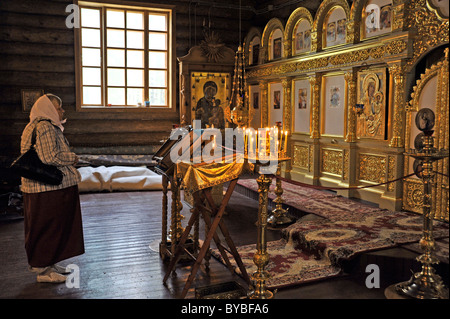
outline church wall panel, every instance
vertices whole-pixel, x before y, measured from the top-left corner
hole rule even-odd
[[[283,127],[290,127],[292,166],[287,165],[283,173],[295,180],[328,187],[367,186],[398,179],[411,171],[403,161],[407,131],[405,124],[405,107],[417,62],[432,49],[448,42],[448,18],[443,18],[431,10],[427,3],[434,0],[393,1],[385,0],[357,0],[352,2],[343,0],[326,0],[321,2],[316,12],[304,7],[294,8],[290,14],[285,14],[284,57],[280,60],[270,60],[270,39],[268,35],[276,26],[275,20],[268,17],[261,40],[260,52],[263,58],[258,65],[249,65],[247,71],[248,81],[255,83],[291,81],[291,115],[292,123],[283,123]],[[363,107],[376,113],[378,109],[385,111],[380,133],[362,136],[358,130],[358,119],[364,118],[357,111],[357,104],[362,104],[361,95],[364,90],[364,79],[368,81],[374,73],[378,78],[381,109],[371,102]],[[402,209],[403,194],[402,181],[362,189],[337,190],[338,194],[364,199],[379,204],[381,208]],[[296,25],[311,16],[311,52],[297,52]],[[310,86],[310,118],[298,110],[298,92],[300,79],[308,79]],[[383,28],[375,31],[366,29],[367,10],[371,4],[377,5],[384,14]],[[327,41],[328,24],[334,22],[336,27],[339,20],[345,19],[345,40],[339,43]],[[342,111],[337,114],[330,112],[331,88],[336,78],[342,92]],[[261,109],[262,114],[271,112],[269,102],[269,110]],[[414,33],[412,27],[418,29],[419,35]],[[426,20],[415,19],[419,15]]]

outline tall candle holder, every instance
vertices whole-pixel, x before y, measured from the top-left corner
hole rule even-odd
[[[401,294],[418,299],[448,299],[448,289],[446,289],[440,276],[436,274],[432,265],[440,263],[434,255],[435,245],[435,241],[433,237],[433,227],[434,211],[432,208],[431,193],[434,175],[433,170],[433,163],[444,158],[449,156],[448,150],[437,150],[434,146],[433,128],[434,126],[434,113],[431,109],[423,108],[416,114],[416,126],[423,132],[422,141],[423,148],[419,149],[412,149],[406,154],[414,158],[419,165],[414,165],[416,175],[422,179],[424,187],[423,202],[423,235],[419,243],[420,248],[425,252],[416,259],[422,264],[422,269],[420,272],[413,274],[409,281],[398,283],[395,287],[396,291]]]
[[[272,180],[272,174],[263,169],[257,179],[259,199],[257,227],[257,243],[253,261],[258,269],[252,274],[253,286],[253,290],[247,295],[251,299],[268,299],[273,298],[274,293],[267,289],[266,281],[270,278],[270,274],[265,267],[269,264],[270,257],[267,251],[267,242],[266,231],[268,223],[268,194]],[[286,144],[287,132],[281,131],[277,125],[273,127],[261,128],[256,132],[252,129],[244,129],[245,158],[253,163],[257,166],[269,166],[276,160],[278,169],[281,162],[291,160],[286,157]]]

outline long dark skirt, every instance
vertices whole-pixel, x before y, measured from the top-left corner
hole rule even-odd
[[[25,236],[25,248],[27,255],[29,265],[35,267],[44,267],[52,265],[58,262],[84,253],[84,242],[78,185],[62,189],[38,193],[23,193]]]

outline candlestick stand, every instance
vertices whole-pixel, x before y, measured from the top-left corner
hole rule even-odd
[[[433,170],[433,162],[448,157],[448,150],[437,150],[433,145],[433,131],[429,130],[423,130],[424,134],[422,138],[423,144],[423,149],[418,151],[412,150],[408,155],[423,162],[421,172],[416,172],[422,179],[424,187],[423,204],[423,235],[419,243],[420,247],[425,253],[416,258],[422,265],[422,271],[414,274],[409,281],[400,283],[396,285],[396,292],[418,299],[448,299],[448,289],[446,289],[440,276],[436,274],[432,265],[440,263],[434,255],[435,245],[435,241],[433,237],[433,226],[434,212],[432,208],[431,193],[434,175]],[[421,115],[419,110],[417,116]]]
[[[269,262],[269,255],[267,252],[267,240],[266,236],[267,216],[268,194],[272,179],[266,175],[262,174],[257,178],[259,198],[259,206],[257,226],[258,226],[257,241],[257,250],[254,256],[253,261],[257,267],[257,271],[252,276],[255,286],[254,290],[249,295],[249,299],[270,299],[273,297],[273,293],[266,289],[266,280],[269,279],[270,275],[265,269],[265,268]]]
[[[273,200],[276,204],[276,208],[272,210],[272,214],[269,217],[267,222],[271,227],[282,226],[292,224],[295,220],[287,215],[289,209],[285,209],[282,207],[283,201],[282,197],[283,192],[281,180],[277,178],[276,183],[275,193],[277,197]],[[281,163],[279,163],[277,169],[277,175],[281,175]]]

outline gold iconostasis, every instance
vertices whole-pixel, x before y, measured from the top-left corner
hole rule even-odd
[[[249,29],[244,44],[249,102],[253,115],[248,124],[254,128],[272,126],[281,121],[284,129],[289,132],[289,151],[292,161],[284,166],[282,174],[294,180],[322,186],[340,188],[337,192],[344,196],[350,196],[377,203],[383,208],[398,210],[403,209],[421,212],[422,190],[421,180],[415,176],[408,177],[403,183],[401,178],[413,172],[413,162],[403,153],[413,147],[417,133],[413,121],[417,111],[424,107],[430,108],[436,113],[435,140],[439,148],[448,148],[448,48],[448,0],[357,0],[352,3],[345,0],[324,0],[314,16],[307,8],[296,8],[284,24],[279,18],[270,19],[262,31],[255,27]],[[448,158],[435,163],[437,185],[433,191],[437,219],[448,220]],[[432,52],[438,52],[438,59],[424,69],[419,68]],[[375,186],[357,190],[352,186]]]

